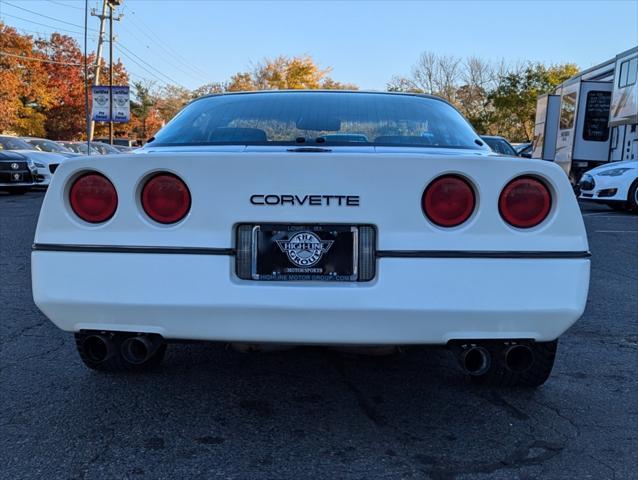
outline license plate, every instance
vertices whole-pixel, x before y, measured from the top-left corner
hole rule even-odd
[[[356,281],[358,277],[358,260],[359,230],[357,226],[337,225],[296,225],[267,224],[254,226],[252,232],[252,279],[257,280],[288,280]]]
[[[11,175],[10,177],[12,182],[22,182],[23,180],[23,174],[21,173],[11,173]]]

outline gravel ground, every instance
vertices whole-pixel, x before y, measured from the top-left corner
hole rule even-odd
[[[107,375],[86,370],[79,361],[71,335],[55,328],[34,306],[31,295],[29,255],[42,194],[32,192],[23,197],[0,196],[0,479],[46,478],[51,479],[297,478],[568,479],[636,479],[638,463],[638,217],[591,205],[582,205],[593,255],[591,288],[585,316],[561,338],[554,374],[546,385],[534,391],[479,388],[469,384],[445,349],[414,349],[397,356],[381,358],[356,357],[326,349],[306,348],[271,354],[243,354],[212,344],[171,345],[161,371],[139,375]]]

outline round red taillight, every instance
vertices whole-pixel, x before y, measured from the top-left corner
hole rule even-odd
[[[149,179],[143,188],[141,195],[141,201],[143,209],[150,218],[157,222],[165,224],[175,223],[184,218],[190,209],[191,201],[190,193],[185,183],[175,175],[168,173],[160,173]]]
[[[549,190],[545,184],[536,178],[530,177],[520,177],[513,180],[506,185],[501,194],[499,200],[499,210],[502,217],[508,224],[518,228],[531,228],[541,223],[549,214],[551,207],[551,195]]]
[[[104,175],[94,172],[90,172],[82,175],[74,181],[69,192],[69,196],[70,204],[75,214],[84,221],[92,223],[101,223],[106,221],[113,216],[117,208],[118,202],[117,193],[112,183]]]
[[[454,227],[459,225],[466,221],[473,213],[475,206],[475,197],[474,190],[466,180],[458,176],[452,175],[446,175],[436,179],[429,184],[422,197],[422,208],[428,219],[438,226],[447,227]]]

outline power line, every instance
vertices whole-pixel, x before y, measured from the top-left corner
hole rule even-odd
[[[173,79],[156,68],[137,55],[122,44],[118,44],[118,47],[128,53],[153,70],[167,79],[172,83],[178,85],[180,84],[174,80]]]
[[[67,4],[60,1],[52,0],[47,0],[51,3],[69,8],[71,8],[77,10],[84,11],[84,9],[83,7],[79,7],[72,5]]]
[[[14,8],[33,14],[37,15],[41,17],[49,19],[54,21],[83,29],[83,26],[62,20],[57,18],[42,14],[38,12],[16,5],[6,1],[4,1],[3,4],[8,5]],[[89,29],[87,30],[97,31],[94,29]]]
[[[161,57],[162,61],[170,65],[178,70],[182,70],[186,74],[192,78],[198,81],[202,81],[207,82],[208,80],[204,77],[200,75],[193,69],[189,72],[184,70],[184,67],[170,61],[174,56],[169,54],[168,56]],[[151,46],[147,45],[147,42],[136,35],[133,31],[129,29],[122,25],[123,30],[129,34],[135,39],[142,45],[152,51]],[[158,43],[152,42],[156,45]]]
[[[163,40],[154,32],[152,28],[148,27],[142,19],[137,16],[135,11],[131,11],[132,16],[130,21],[138,24],[139,30],[142,33],[153,42],[157,44],[163,51],[183,65],[199,75],[203,75],[207,80],[208,76],[206,72],[184,58],[179,52],[168,45],[163,43]]]
[[[51,35],[53,33],[59,33],[61,29],[50,27],[54,32],[46,32],[42,30],[32,30],[14,26],[11,27],[15,29],[26,34],[30,34],[33,36],[37,36],[39,41],[44,41],[45,36]],[[90,40],[95,41],[97,40],[97,37],[88,37]],[[70,37],[77,41],[79,40],[74,37]]]
[[[81,67],[83,64],[67,62],[62,62],[45,59],[34,57],[32,57],[4,52],[0,51],[0,57],[2,55],[21,59],[25,60],[34,61],[45,63],[56,64],[62,65],[69,66]]]
[[[53,29],[57,31],[71,33],[78,35],[83,35],[83,32],[73,31],[42,23],[14,15],[3,13],[2,16],[10,17],[30,23],[38,25],[47,27]]]
[[[120,54],[124,56],[129,60],[142,69],[162,84],[168,84],[168,82],[167,82],[161,78],[152,71],[147,68],[133,57],[128,55],[127,53],[119,49],[122,45],[118,45],[118,49]]]

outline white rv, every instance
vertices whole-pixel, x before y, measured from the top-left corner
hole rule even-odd
[[[583,71],[558,86],[553,94],[540,96],[537,105],[534,140],[533,158],[555,161],[564,169],[573,184],[577,183],[583,172],[607,162],[638,159],[638,85],[637,81],[638,61],[638,45],[599,65]]]

